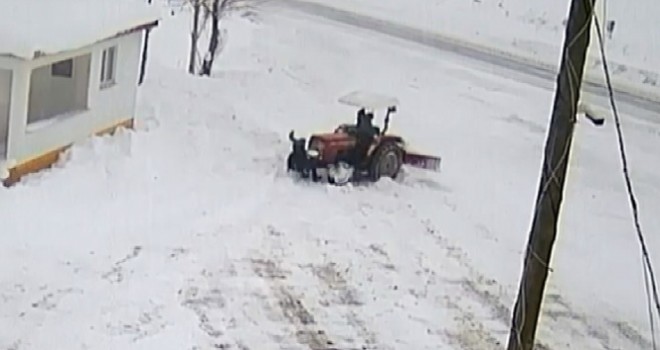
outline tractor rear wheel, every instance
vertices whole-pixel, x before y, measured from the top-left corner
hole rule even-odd
[[[379,147],[374,153],[371,160],[369,168],[369,175],[372,181],[376,181],[383,177],[389,177],[393,179],[396,178],[400,171],[403,163],[403,150],[397,145],[393,143],[386,143]]]

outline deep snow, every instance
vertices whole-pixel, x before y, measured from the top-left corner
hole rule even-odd
[[[498,349],[506,338],[534,196],[552,94],[548,91],[472,69],[437,52],[268,7],[255,16],[227,19],[228,41],[213,78],[194,78],[185,74],[189,20],[185,13],[166,19],[154,36],[149,74],[140,98],[140,130],[91,140],[73,148],[59,167],[30,177],[12,189],[0,189],[0,347],[24,349],[62,348],[71,349],[206,349],[223,344],[252,349],[305,348],[299,344],[331,341],[340,349]],[[561,227],[540,332],[540,341],[553,349],[647,348],[648,335],[639,252],[629,216],[611,122],[599,129],[579,121]],[[393,131],[405,135],[415,146],[443,156],[442,174],[409,171],[401,182],[383,181],[370,186],[338,188],[295,183],[282,172],[289,128],[305,133],[329,128],[353,118],[354,111],[335,103],[338,96],[357,87],[396,95],[401,102],[400,112],[393,117]],[[653,213],[659,198],[657,150],[660,143],[660,129],[628,117],[624,125],[645,228],[655,261],[659,238],[649,234],[660,229],[660,220]]]

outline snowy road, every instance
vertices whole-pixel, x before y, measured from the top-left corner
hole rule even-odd
[[[552,95],[549,90],[475,68],[460,59],[439,59],[437,50],[271,6],[252,16],[227,19],[228,40],[213,78],[194,78],[185,73],[190,18],[185,13],[166,19],[154,36],[151,66],[140,100],[140,131],[97,139],[76,146],[61,165],[0,193],[0,349],[315,349],[436,349],[449,350],[502,349],[508,333],[510,308],[513,304]],[[638,249],[627,212],[611,124],[599,129],[578,121],[565,210],[539,332],[539,341],[552,350],[648,349],[648,339]],[[405,135],[414,145],[444,157],[442,174],[409,171],[401,182],[383,181],[370,186],[341,188],[295,183],[281,172],[289,148],[285,134],[293,127],[302,134],[352,120],[355,111],[338,105],[335,98],[356,87],[398,95],[402,105],[392,121],[393,131]],[[659,128],[626,122],[632,166],[642,208],[658,207],[657,150],[660,146]],[[660,220],[647,209],[642,214],[648,232],[660,230]],[[660,237],[651,236],[648,241],[656,259]]]
[[[444,52],[453,54],[452,60],[461,59],[465,65],[477,70],[483,70],[497,74],[508,79],[515,79],[539,87],[550,90],[554,90],[556,77],[556,67],[529,60],[525,60],[505,53],[473,45],[447,36],[400,24],[383,20],[318,3],[301,0],[278,0],[267,3],[270,5],[286,7],[286,8],[331,20],[354,27],[398,38],[440,50]],[[622,90],[616,90],[617,103],[622,105],[623,111],[640,119],[660,124],[660,102],[657,96],[646,96],[632,93]],[[590,101],[604,108],[609,109],[608,91],[601,85],[586,81],[584,85]]]

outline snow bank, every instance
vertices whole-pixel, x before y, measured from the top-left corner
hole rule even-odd
[[[9,55],[28,59],[33,57],[36,52],[51,54],[82,47],[115,35],[122,31],[157,20],[159,16],[159,10],[154,6],[149,6],[145,0],[3,0],[0,4],[0,55]]]

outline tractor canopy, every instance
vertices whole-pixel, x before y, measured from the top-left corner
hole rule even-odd
[[[399,102],[397,98],[375,93],[363,91],[354,91],[339,98],[339,102],[343,104],[359,108],[363,108],[372,110],[381,109],[388,109],[392,107],[396,108]]]

